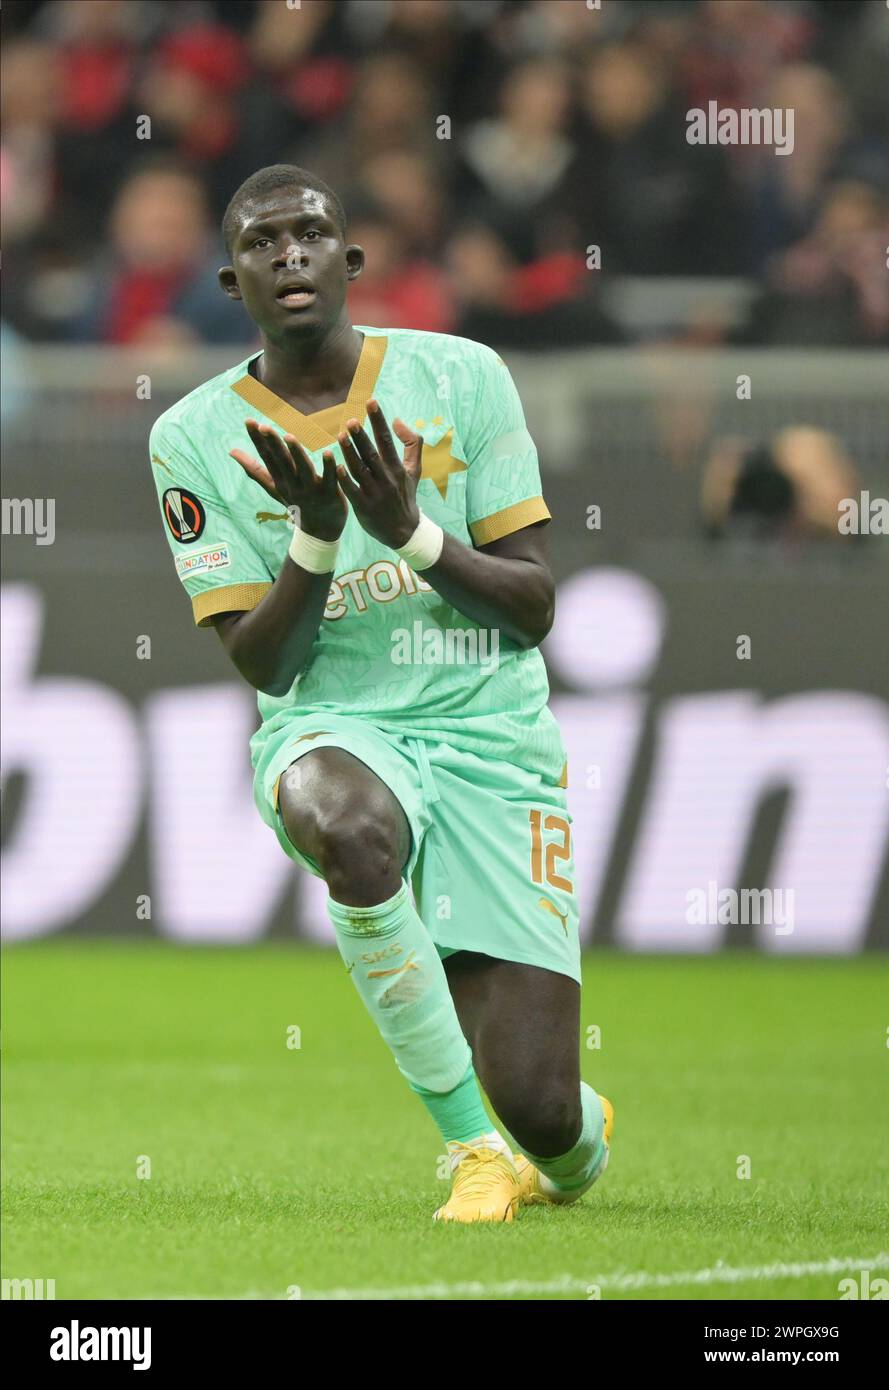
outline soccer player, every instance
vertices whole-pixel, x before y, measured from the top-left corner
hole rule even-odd
[[[262,723],[251,742],[256,806],[291,858],[327,882],[329,912],[345,967],[408,1083],[440,1129],[451,1161],[451,1196],[434,1216],[444,1221],[512,1220],[520,1204],[575,1202],[603,1172],[609,1156],[612,1107],[579,1078],[579,947],[563,744],[547,704],[548,682],[538,646],[553,622],[554,586],[543,539],[547,520],[536,454],[510,374],[492,350],[469,340],[432,333],[351,326],[346,309],[347,286],[361,274],[364,252],[346,241],[344,211],[336,194],[306,169],[278,164],[254,173],[233,195],[222,224],[230,264],[218,272],[223,291],[243,305],[260,332],[262,350],[188,394],[158,419],[150,437],[151,460],[167,536],[198,627],[214,626],[238,671],[257,691]],[[479,1092],[479,1079],[504,1130],[492,1129]]]

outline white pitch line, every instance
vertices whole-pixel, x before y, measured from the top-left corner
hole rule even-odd
[[[602,1273],[582,1278],[567,1274],[548,1281],[517,1280],[495,1283],[472,1281],[387,1287],[343,1288],[302,1291],[301,1301],[429,1300],[471,1297],[490,1299],[551,1294],[587,1294],[592,1286],[617,1292],[699,1285],[729,1284],[774,1279],[797,1279],[812,1275],[826,1275],[889,1269],[889,1253],[882,1252],[870,1257],[838,1257],[820,1261],[798,1262],[777,1262],[770,1265],[731,1267],[718,1260],[714,1266],[693,1271],[654,1273],[645,1271]],[[223,1299],[275,1301],[285,1299],[282,1292],[267,1293],[250,1291],[240,1295],[219,1295]],[[179,1301],[201,1299],[202,1295],[164,1296]]]
[[[325,1291],[305,1291],[303,1300],[334,1300],[338,1301],[436,1299],[459,1297],[483,1297],[492,1298],[540,1294],[586,1294],[592,1286],[619,1292],[693,1285],[726,1284],[772,1279],[795,1279],[810,1275],[837,1274],[889,1268],[889,1253],[881,1252],[877,1256],[856,1258],[834,1258],[823,1261],[783,1263],[779,1262],[764,1266],[732,1267],[718,1262],[713,1267],[692,1271],[655,1274],[644,1271],[592,1275],[582,1279],[569,1275],[546,1281],[517,1280],[498,1283],[486,1283],[473,1281],[381,1288],[334,1289]]]

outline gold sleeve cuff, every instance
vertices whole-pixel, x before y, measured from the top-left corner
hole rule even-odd
[[[512,505],[489,516],[470,523],[469,528],[474,543],[479,546],[488,544],[536,522],[552,519],[542,495]]]
[[[200,627],[210,626],[210,619],[216,614],[232,611],[248,611],[254,608],[273,585],[269,582],[263,583],[244,583],[218,587],[192,597],[193,612],[196,625]]]

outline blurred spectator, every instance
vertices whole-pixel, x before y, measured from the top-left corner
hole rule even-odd
[[[861,493],[861,478],[839,439],[825,430],[806,426],[790,426],[778,432],[773,441],[774,455],[778,466],[791,481],[797,498],[797,512],[801,529],[808,535],[830,539],[843,534],[838,527],[840,503],[843,499]]]
[[[238,94],[248,77],[249,65],[244,43],[234,32],[221,26],[199,25],[177,30],[163,38],[151,57],[137,90],[140,109],[152,119],[151,148],[175,155],[180,160],[202,168],[213,214],[220,217],[234,189],[252,170],[252,154],[242,147]]]
[[[852,23],[848,4],[836,7],[832,24],[825,26],[820,46],[822,62],[834,65],[867,141],[885,150],[889,144],[889,100],[886,77],[889,66],[889,26],[883,6],[870,4],[867,0],[858,0],[860,12]]]
[[[369,57],[361,66],[352,99],[345,114],[328,128],[309,149],[298,147],[299,156],[332,187],[340,189],[356,181],[368,162],[381,154],[395,151],[410,152],[431,161],[441,158],[440,142],[436,140],[429,88],[422,72],[406,57],[394,51]]]
[[[0,207],[4,248],[39,232],[52,207],[57,173],[56,124],[60,104],[59,83],[59,53],[51,45],[28,39],[21,39],[4,45],[0,60],[0,117],[2,121],[2,144],[0,150],[2,165],[2,201]]]
[[[509,56],[498,52],[498,35],[509,24],[509,12],[523,7],[503,4],[499,0],[481,5],[466,5],[460,0],[398,0],[398,3],[374,7],[382,22],[375,32],[371,27],[370,6],[364,3],[352,7],[368,27],[365,37],[382,51],[395,51],[407,57],[415,72],[421,73],[437,115],[449,114],[454,121],[464,124],[489,109],[491,91],[497,91]]]
[[[740,218],[724,148],[687,144],[685,110],[677,102],[664,61],[654,50],[635,41],[622,41],[597,48],[586,63],[582,78],[583,133],[578,140],[582,153],[578,175],[578,201],[587,240],[603,246],[603,268],[609,273],[701,275],[737,273],[743,266]]]
[[[534,59],[518,64],[502,83],[498,116],[471,125],[462,146],[454,197],[461,221],[448,246],[448,262],[459,308],[458,331],[463,335],[510,346],[553,347],[619,340],[620,334],[594,301],[596,271],[588,270],[578,206],[579,171],[577,149],[568,131],[571,103],[570,71],[559,59]]]
[[[423,157],[408,151],[393,150],[381,153],[368,161],[363,170],[360,183],[352,194],[346,192],[347,205],[351,208],[353,198],[364,194],[386,211],[390,219],[398,225],[407,254],[421,254],[427,257],[439,254],[442,249],[447,211],[446,189],[435,164]]]
[[[706,108],[708,100],[716,100],[721,108],[759,107],[763,104],[767,87],[778,67],[807,55],[817,33],[812,14],[806,6],[776,4],[771,0],[702,0],[695,10],[682,62],[685,99],[689,107]],[[735,154],[744,157],[743,147],[735,147]]]
[[[100,237],[115,191],[139,151],[132,99],[144,47],[154,36],[158,9],[144,0],[60,0],[40,11],[38,29],[56,45],[58,86],[56,203],[66,236],[82,242]]]
[[[344,7],[333,0],[312,0],[296,11],[275,0],[262,0],[251,8],[253,22],[245,38],[255,77],[238,97],[244,155],[255,169],[275,160],[268,151],[313,140],[345,111],[355,80],[355,67],[344,22]]]
[[[337,6],[330,0],[315,0],[298,11],[271,0],[260,0],[255,7],[255,18],[248,40],[251,57],[258,68],[279,81],[281,93],[295,108],[323,119],[339,111],[349,90],[350,64],[343,58],[338,64],[319,54],[318,49],[324,47],[327,31],[335,25]]]
[[[508,74],[500,92],[500,113],[494,118],[481,121],[471,126],[463,142],[455,196],[462,213],[478,217],[497,227],[515,256],[526,261],[553,247],[541,245],[552,222],[564,219],[566,200],[570,199],[575,149],[566,129],[570,107],[569,75],[563,63],[551,60],[532,60],[519,65]],[[576,250],[580,250],[579,235],[569,222]]]
[[[792,426],[779,431],[767,445],[751,446],[737,438],[718,441],[705,467],[701,489],[701,511],[709,533],[715,537],[733,536],[758,541],[846,540],[838,525],[842,499],[859,494],[862,480],[839,440],[826,431],[808,426]]]
[[[459,310],[456,331],[463,336],[509,348],[556,349],[579,345],[617,343],[623,335],[596,302],[595,271],[587,270],[584,257],[568,251],[557,252],[522,267],[502,239],[481,223],[467,224],[452,237],[448,250],[450,276]]]
[[[134,173],[125,184],[114,205],[111,220],[111,256],[94,269],[86,313],[73,327],[74,335],[109,343],[249,342],[256,333],[240,306],[222,293],[214,273],[225,258],[222,248],[215,243],[204,191],[200,180],[183,168],[160,163]]]
[[[791,156],[776,158],[768,148],[759,150],[755,173],[751,170],[751,268],[761,270],[773,253],[783,249],[809,232],[818,209],[824,182],[837,167],[840,153],[847,141],[849,126],[847,105],[838,83],[827,71],[810,64],[794,64],[780,71],[768,93],[768,106],[794,110],[794,148]]]
[[[608,5],[596,10],[570,0],[532,0],[529,4],[514,11],[515,35],[521,52],[528,55],[565,56],[589,46],[593,42],[610,37],[626,27],[627,10],[619,4]]]
[[[380,209],[367,204],[352,210],[349,222],[349,239],[364,247],[367,262],[361,276],[349,288],[349,306],[353,321],[376,327],[401,327],[437,332],[451,332],[454,320],[453,301],[443,274],[428,261],[408,254],[404,237],[397,222]]]
[[[886,272],[885,249],[889,239],[889,198],[886,193],[860,181],[842,180],[827,188],[819,215],[811,234],[794,245],[771,265],[764,293],[753,306],[747,337],[751,341],[773,345],[826,346],[889,346],[889,279]]]

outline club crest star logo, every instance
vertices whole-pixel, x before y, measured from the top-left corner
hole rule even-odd
[[[467,464],[452,453],[453,428],[449,428],[434,445],[424,441],[422,458],[421,481],[427,479],[433,482],[439,493],[442,501],[446,501],[448,482],[451,475],[466,471]],[[417,421],[417,428],[422,429],[424,421]]]

